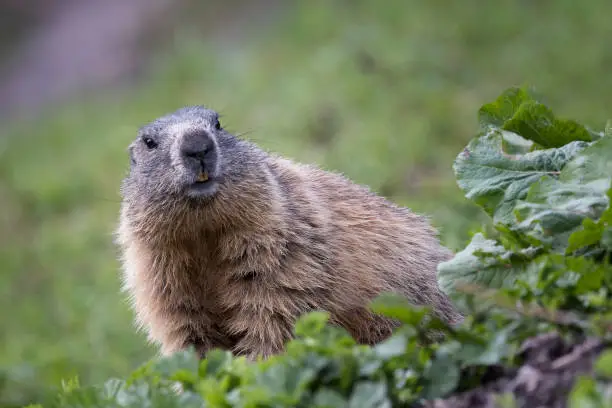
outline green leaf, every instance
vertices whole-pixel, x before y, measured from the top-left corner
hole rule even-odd
[[[513,87],[506,90],[493,102],[484,105],[479,109],[478,114],[479,122],[484,126],[493,125],[491,126],[501,127],[515,115],[522,103],[534,100],[525,88]]]
[[[402,355],[406,352],[407,340],[404,335],[397,334],[392,336],[386,340],[378,344],[374,347],[374,351],[379,358],[386,360]]]
[[[519,223],[513,229],[552,247],[556,251],[564,253],[570,245],[574,249],[582,240],[587,244],[595,243],[605,227],[587,223],[587,229],[582,234],[571,239],[571,234],[583,226],[584,219],[598,220],[608,208],[610,200],[607,193],[612,183],[612,138],[604,137],[579,153],[566,165],[557,177],[546,176],[531,186],[525,199],[516,203],[515,214]]]
[[[597,374],[612,380],[612,350],[608,349],[608,350],[603,351],[597,359],[595,363],[594,369]]]
[[[468,246],[456,254],[453,258],[438,265],[438,274],[439,284],[442,290],[448,293],[453,293],[455,284],[459,282],[465,283],[478,284],[493,288],[509,287],[523,274],[530,272],[533,267],[528,262],[536,252],[534,248],[526,248],[517,253],[506,249],[494,240],[486,239],[482,233],[476,233]]]
[[[298,401],[300,396],[304,390],[315,377],[317,373],[315,369],[308,367],[293,367],[293,369],[287,371],[284,379],[285,389],[287,393]]]
[[[312,337],[316,336],[323,331],[329,319],[329,313],[322,311],[313,311],[302,316],[298,319],[294,326],[294,332],[296,336],[305,337]]]
[[[560,119],[556,118],[551,110],[543,104],[533,101],[527,101],[520,105],[514,116],[503,125],[502,129],[516,133],[532,141],[545,148],[560,147],[573,141],[583,141],[587,142],[592,141],[592,137],[586,128],[582,125],[572,120]]]
[[[525,154],[533,150],[534,143],[514,133],[501,130],[503,131],[498,132],[503,136],[502,141],[502,148],[505,153],[509,155],[514,155]]]
[[[152,370],[167,378],[172,376],[175,373],[181,371],[183,376],[190,375],[184,373],[191,373],[195,376],[198,370],[199,360],[193,348],[191,348],[186,350],[177,352],[170,356],[162,358],[152,366]]]
[[[387,397],[387,387],[385,382],[381,381],[377,382],[369,381],[362,381],[355,384],[355,386],[350,398],[349,403],[349,408],[391,408],[391,403]]]
[[[604,226],[595,222],[590,218],[585,218],[582,223],[582,229],[580,229],[571,234],[568,239],[568,246],[566,250],[568,254],[584,247],[594,245],[601,241],[604,230]]]
[[[612,252],[612,226],[608,226],[602,233],[601,244],[608,252]]]
[[[209,351],[206,355],[206,359],[201,361],[199,367],[199,374],[201,377],[205,375],[210,375],[214,376],[226,368],[232,360],[232,356],[230,352],[223,350],[218,349],[214,349]]]
[[[577,294],[582,294],[599,290],[602,286],[606,271],[602,265],[594,262],[590,259],[582,257],[575,258],[566,256],[565,261],[568,272],[574,272],[579,277],[575,284],[575,290]]]
[[[382,293],[370,302],[370,307],[373,312],[392,318],[396,319],[404,323],[415,327],[419,325],[427,313],[426,308],[413,305],[404,297],[396,293]]]
[[[511,392],[506,392],[499,394],[495,395],[495,400],[496,406],[499,406],[499,408],[518,408],[519,406],[513,393]]]
[[[578,229],[571,234],[568,240],[569,245],[565,253],[571,253],[585,247],[592,246],[599,243],[606,251],[612,251],[612,187],[607,192],[607,198],[608,208],[602,213],[597,222],[590,218],[585,218],[580,229]]]
[[[111,378],[106,381],[103,386],[102,391],[105,398],[110,399],[115,399],[121,390],[123,388],[126,386],[126,382],[122,380]]]
[[[578,377],[570,393],[568,400],[568,408],[599,408],[601,407],[599,395],[597,395],[596,384],[594,379],[583,375]]]
[[[468,360],[463,363],[477,365],[492,365],[500,363],[507,354],[509,350],[508,341],[511,333],[518,327],[518,323],[510,324],[497,332],[491,337],[486,346],[479,355],[475,356]]]
[[[288,368],[284,365],[274,365],[269,367],[258,376],[256,380],[257,384],[263,387],[268,389],[272,394],[284,394],[286,390],[285,389],[285,381],[287,377],[288,373]]]
[[[526,197],[530,187],[544,176],[557,177],[565,165],[581,151],[589,145],[584,142],[572,142],[560,148],[533,151],[522,154],[508,154],[504,149],[504,135],[496,131],[491,131],[483,136],[473,139],[464,150],[457,157],[454,163],[454,169],[459,187],[463,190],[467,198],[472,200],[483,208],[492,217],[495,223],[511,224],[514,219],[512,211],[517,201]]]
[[[574,121],[556,118],[551,109],[537,101],[523,88],[511,88],[498,97],[496,101],[482,106],[479,112],[479,120],[483,127],[496,128],[512,132],[532,141],[545,148],[561,147],[573,141],[592,141],[591,134],[585,127]]]
[[[457,362],[449,355],[438,355],[423,375],[427,382],[423,392],[423,397],[427,399],[431,399],[444,396],[454,390],[459,383],[460,375],[460,370]]]
[[[316,392],[314,396],[312,406],[319,408],[344,408],[348,407],[348,401],[338,392],[327,388],[323,388]]]

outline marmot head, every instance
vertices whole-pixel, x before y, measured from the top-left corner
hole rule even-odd
[[[230,152],[233,157],[241,142],[222,128],[217,112],[200,106],[188,106],[156,119],[140,128],[137,137],[129,146],[130,170],[122,185],[121,191],[124,198],[144,198],[144,202],[153,203],[170,198],[182,197],[188,200],[206,201],[212,199],[218,191],[226,175],[226,169],[230,166],[235,169],[235,157],[231,163],[224,159],[224,152]]]

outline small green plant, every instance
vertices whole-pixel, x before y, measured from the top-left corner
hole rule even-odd
[[[458,398],[451,406],[462,406],[460,396],[476,392],[493,393],[498,404],[505,407],[534,406],[534,398],[545,398],[545,393],[512,392],[508,385],[518,381],[518,370],[530,361],[529,354],[549,343],[559,356],[566,347],[566,359],[592,358],[592,369],[571,374],[575,380],[570,388],[551,394],[550,398],[565,398],[570,407],[612,407],[611,387],[612,377],[612,268],[609,261],[612,248],[612,134],[594,132],[573,121],[559,118],[523,89],[513,88],[479,110],[481,131],[457,157],[454,168],[460,188],[490,216],[492,228],[483,228],[455,258],[440,265],[440,281],[466,313],[466,320],[457,327],[450,327],[429,315],[429,309],[412,306],[406,300],[390,294],[381,295],[370,305],[375,312],[400,320],[401,324],[392,337],[373,347],[358,345],[346,331],[328,324],[328,314],[319,311],[303,316],[294,327],[295,338],[287,344],[285,353],[254,363],[221,350],[213,350],[200,362],[192,349],[146,363],[127,380],[112,379],[99,386],[80,386],[77,381],[67,382],[54,405],[60,407],[331,407],[393,407],[426,406],[434,399]],[[541,381],[557,381],[556,374],[571,367],[553,364],[543,369]],[[446,334],[438,343],[427,342],[426,332],[433,329]],[[498,382],[503,376],[513,381]]]

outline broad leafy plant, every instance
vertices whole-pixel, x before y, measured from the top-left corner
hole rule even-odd
[[[609,129],[601,133],[594,132],[573,121],[556,118],[548,108],[531,98],[525,89],[511,89],[502,94],[495,102],[484,105],[479,112],[481,131],[458,156],[454,164],[459,187],[491,217],[494,232],[482,231],[474,235],[469,245],[452,259],[439,267],[441,285],[452,293],[460,282],[478,284],[493,288],[514,288],[525,296],[545,296],[547,306],[561,306],[590,310],[608,306],[612,276],[609,272],[610,254],[612,250],[612,210],[609,205],[612,198],[612,135]]]

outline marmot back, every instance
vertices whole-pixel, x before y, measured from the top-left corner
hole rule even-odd
[[[131,168],[121,187],[123,200],[117,237],[122,253],[125,287],[133,302],[139,325],[149,333],[150,340],[160,344],[165,355],[193,344],[203,354],[212,347],[221,347],[252,358],[280,352],[291,335],[294,322],[303,313],[315,310],[329,311],[331,323],[344,327],[359,342],[371,345],[389,337],[396,322],[368,312],[367,303],[384,291],[400,292],[415,304],[430,305],[441,318],[452,323],[462,318],[437,284],[436,269],[439,262],[449,259],[452,254],[439,243],[436,233],[427,220],[378,196],[365,187],[353,183],[341,175],[268,154],[253,144],[235,137],[221,128],[217,113],[202,107],[187,107],[160,118],[140,129],[138,136],[129,148]]]

